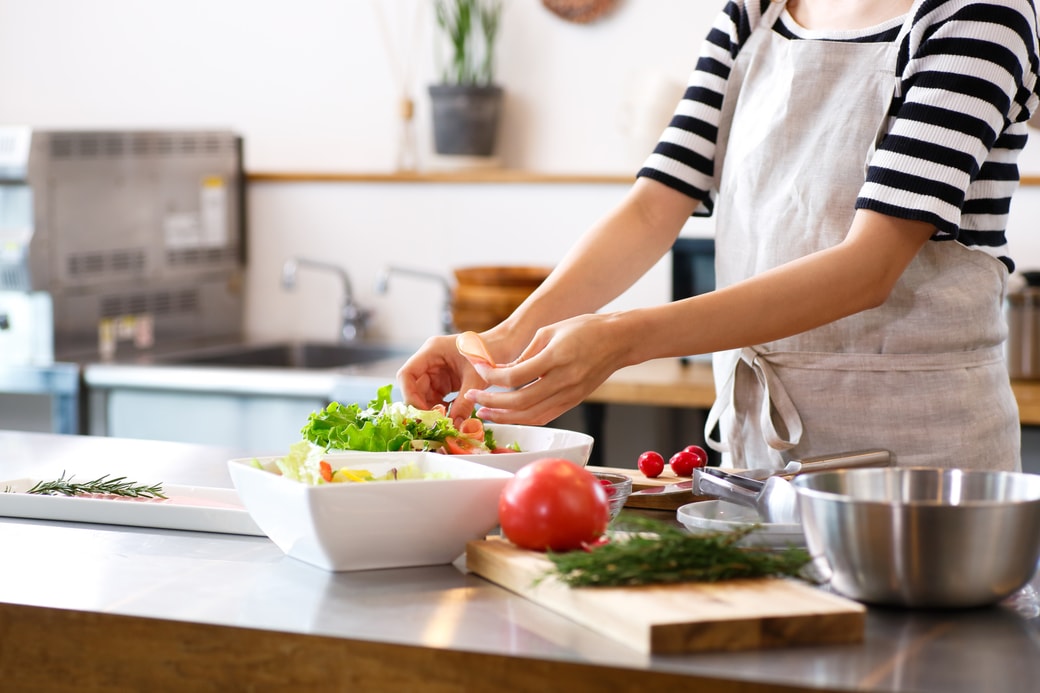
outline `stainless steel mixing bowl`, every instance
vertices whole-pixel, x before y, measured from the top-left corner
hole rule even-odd
[[[815,556],[824,556],[832,571],[831,586],[842,594],[869,604],[938,608],[982,606],[996,602],[1022,588],[1036,572],[1040,558],[1040,475],[1017,473],[915,468],[878,468],[821,472],[795,477],[799,509],[809,550]]]

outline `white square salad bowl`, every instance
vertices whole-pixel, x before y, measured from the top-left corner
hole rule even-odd
[[[329,571],[349,571],[431,565],[451,563],[464,552],[466,541],[484,538],[497,524],[498,496],[513,474],[455,456],[424,452],[354,453],[334,460],[332,467],[366,470],[379,477],[391,469],[413,464],[428,478],[360,482],[308,484],[280,475],[276,457],[229,460],[229,473],[242,502],[259,528],[288,556]]]

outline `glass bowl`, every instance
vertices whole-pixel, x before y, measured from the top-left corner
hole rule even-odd
[[[610,505],[610,519],[613,520],[618,514],[626,502],[628,497],[632,491],[633,482],[631,477],[625,475],[608,473],[600,473],[598,472],[593,474],[604,487],[607,494]]]

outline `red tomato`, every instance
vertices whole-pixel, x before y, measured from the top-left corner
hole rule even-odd
[[[521,468],[505,486],[499,500],[499,520],[504,536],[521,548],[539,551],[549,550],[563,552],[577,549],[595,542],[603,535],[609,521],[609,503],[604,488],[593,474],[567,460],[555,458],[543,458]]]
[[[330,463],[322,459],[319,463],[319,468],[321,477],[327,482],[331,482],[333,477],[332,469]]]
[[[678,476],[692,476],[694,469],[699,466],[699,459],[696,454],[687,450],[683,450],[674,454],[670,459],[669,463],[673,472]]]
[[[449,436],[444,439],[444,444],[449,454],[472,454],[481,452],[480,444],[466,437],[457,437]]]
[[[665,464],[663,456],[654,451],[647,451],[640,455],[637,462],[638,469],[648,478],[653,478],[657,477],[663,472]]]
[[[707,452],[701,447],[697,445],[689,445],[684,448],[685,451],[691,452],[698,456],[700,462],[694,466],[696,467],[702,467],[707,466],[708,460]]]

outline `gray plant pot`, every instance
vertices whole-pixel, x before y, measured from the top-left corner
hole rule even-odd
[[[429,86],[432,108],[435,150],[439,155],[490,156],[494,154],[503,95],[503,90],[497,86],[463,86],[438,84]]]

